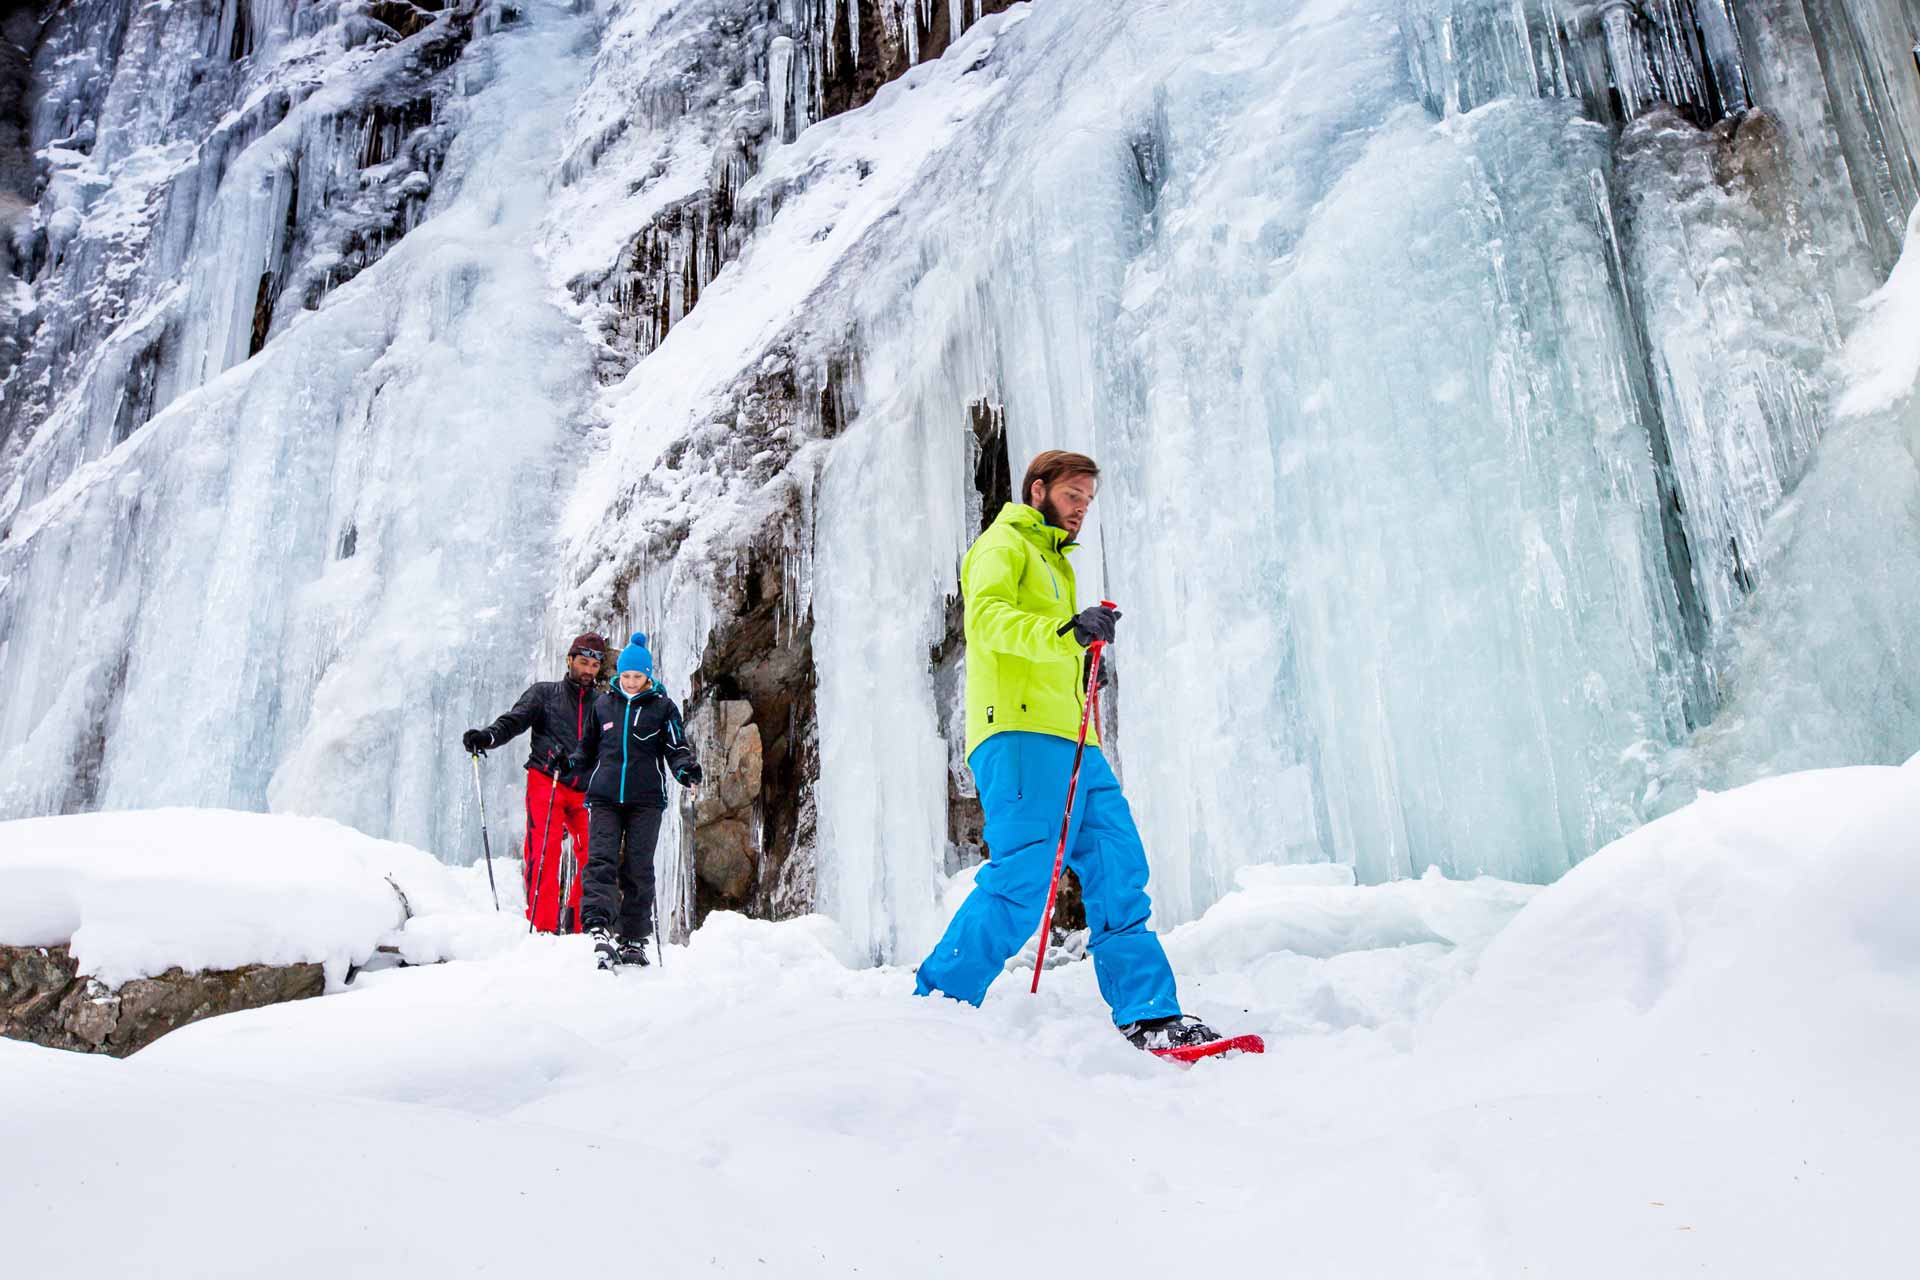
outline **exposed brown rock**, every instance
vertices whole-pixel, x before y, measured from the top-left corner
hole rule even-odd
[[[403,0],[377,0],[366,9],[369,15],[389,27],[401,38],[410,37],[427,28],[433,22],[433,13]]]
[[[764,753],[759,727],[753,723],[754,705],[746,700],[714,700],[705,703],[693,717],[688,730],[711,764],[706,767],[707,782],[695,802],[695,869],[701,884],[731,902],[745,904],[753,892],[760,861],[758,833],[763,779]]]
[[[172,1030],[207,1017],[320,995],[325,987],[320,964],[256,965],[188,973],[177,967],[150,978],[133,979],[114,990],[78,972],[67,945],[48,947],[0,947],[0,1035],[49,1047],[125,1057]]]
[[[796,584],[787,572],[786,529],[775,524],[732,573],[722,575],[723,621],[715,626],[702,659],[689,712],[690,730],[703,759],[713,761],[696,816],[696,920],[714,909],[734,909],[769,918],[782,918],[812,910],[812,871],[787,867],[794,859],[810,865],[813,855],[812,784],[815,707],[810,612],[790,616]]]
[[[753,888],[758,859],[752,824],[738,818],[725,818],[698,828],[696,852],[696,870],[701,882],[725,898],[741,902],[747,899]]]

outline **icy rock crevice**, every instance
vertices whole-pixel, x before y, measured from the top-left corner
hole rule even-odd
[[[696,851],[731,842],[739,833],[722,825],[732,814],[707,808],[668,824],[661,843],[662,901],[678,936],[716,908],[741,908],[776,919],[804,914],[813,907],[815,810],[811,782],[818,774],[809,532],[814,519],[814,454],[808,446],[835,431],[844,376],[830,360],[817,369],[796,354],[786,333],[744,380],[728,381],[729,363],[693,356],[699,376],[713,380],[690,411],[689,429],[670,438],[654,467],[632,478],[610,464],[594,474],[611,485],[587,499],[576,493],[556,635],[585,624],[649,630],[660,676],[682,705],[712,786],[729,786],[723,767],[731,743],[718,730],[718,705],[744,703],[761,746],[758,795],[752,807],[754,870],[749,884],[722,888],[697,876]],[[684,333],[726,332],[754,301],[738,296],[709,305]],[[620,453],[622,427],[647,420],[631,411],[615,419],[613,449]],[[657,374],[682,335],[662,349],[647,368]],[[651,383],[633,386],[636,407],[649,404]],[[612,517],[595,514],[598,501],[608,502]]]

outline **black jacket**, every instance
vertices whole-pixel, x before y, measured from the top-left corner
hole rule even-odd
[[[667,805],[667,776],[681,779],[697,759],[688,744],[679,708],[657,683],[632,699],[616,687],[600,695],[593,705],[582,746],[590,762],[586,791],[589,799],[664,809]]]
[[[596,687],[566,679],[532,684],[510,709],[486,728],[490,748],[500,746],[529,729],[533,730],[526,768],[547,774],[576,790],[581,789],[582,775],[568,774],[563,765],[568,756],[584,748],[583,733],[592,721]]]

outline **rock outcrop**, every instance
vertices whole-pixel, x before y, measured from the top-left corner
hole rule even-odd
[[[80,973],[67,945],[47,947],[0,947],[0,1035],[53,1048],[128,1056],[170,1031],[208,1017],[321,995],[325,984],[321,965],[314,963],[283,965],[253,964],[234,969],[188,973],[175,966],[156,976],[130,980],[114,989]]]
[[[695,806],[695,870],[702,887],[732,903],[745,905],[754,887],[760,862],[760,810],[763,770],[763,744],[759,726],[752,722],[753,704],[743,699],[707,702],[689,729],[697,740],[710,744],[709,784],[700,791]]]

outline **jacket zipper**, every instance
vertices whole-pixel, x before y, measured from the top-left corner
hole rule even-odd
[[[634,703],[633,699],[628,698],[623,721],[622,746],[622,763],[619,802],[624,804],[625,788],[628,772],[628,751],[631,735],[631,720]]]

